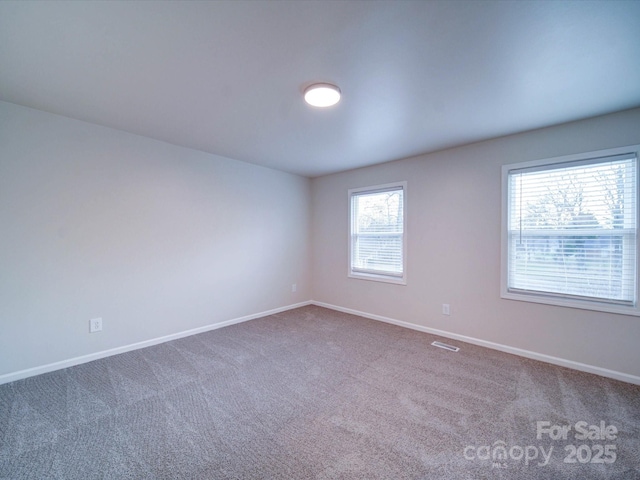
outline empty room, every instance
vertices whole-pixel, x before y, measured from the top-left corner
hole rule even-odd
[[[621,479],[640,479],[640,298],[638,241],[640,122],[640,1],[388,1],[243,1],[2,1],[0,8],[0,479]]]

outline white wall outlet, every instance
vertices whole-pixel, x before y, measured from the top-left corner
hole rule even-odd
[[[450,315],[450,305],[448,304],[442,304],[442,314],[445,315]]]
[[[297,292],[297,283],[296,285],[295,283],[291,285],[291,292],[293,293]]]
[[[90,333],[94,333],[97,332],[102,331],[102,318],[95,318],[90,320]]]

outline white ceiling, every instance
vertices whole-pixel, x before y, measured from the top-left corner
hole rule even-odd
[[[640,106],[640,1],[530,1],[243,1],[17,2],[0,0],[0,99],[224,156],[312,177],[504,135]],[[320,81],[338,84],[344,97],[338,105],[322,111],[305,105],[301,97],[305,86]]]

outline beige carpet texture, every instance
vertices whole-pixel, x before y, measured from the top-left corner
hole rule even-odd
[[[308,306],[0,386],[0,479],[510,479],[640,479],[640,387],[315,306]],[[457,353],[430,345],[436,340],[461,348]]]

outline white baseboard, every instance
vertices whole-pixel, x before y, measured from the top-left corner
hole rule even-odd
[[[633,384],[640,385],[640,377],[574,361],[509,346],[445,331],[361,311],[316,301],[307,301],[274,309],[188,330],[165,336],[65,360],[6,374],[0,375],[0,385],[14,381],[85,363],[103,358],[197,334],[271,315],[312,304],[318,306],[379,321],[480,346],[544,362],[606,377]]]
[[[509,346],[471,337],[419,325],[382,316],[356,310],[316,301],[312,301],[311,304],[322,307],[375,320],[456,340],[536,360],[576,370],[594,374],[633,384],[640,385],[640,377],[587,364]]]
[[[307,301],[278,308],[229,320],[192,329],[119,347],[44,365],[6,374],[0,375],[0,385],[14,381],[74,366],[107,357],[151,346],[189,336],[244,322],[266,316],[305,306],[310,305],[312,301]]]

